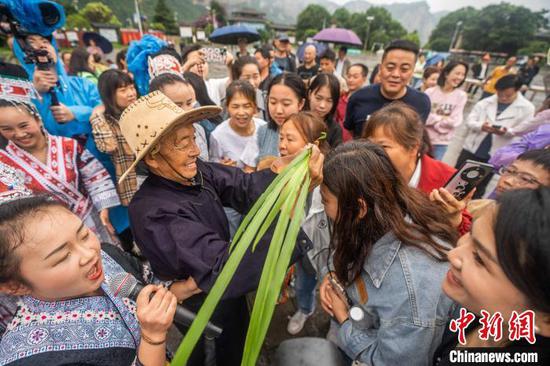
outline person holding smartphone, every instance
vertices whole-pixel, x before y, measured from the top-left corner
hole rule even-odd
[[[496,185],[493,195],[497,199],[506,192],[519,189],[535,189],[541,186],[550,186],[550,149],[536,149],[525,152],[517,157],[517,159],[505,166],[501,166],[498,171],[500,177]],[[479,217],[485,207],[494,203],[494,199],[476,199],[468,202],[468,209],[474,218]]]
[[[437,202],[450,216],[453,224],[461,235],[469,231],[471,224],[471,216],[465,209],[467,203],[471,198],[472,194],[467,195],[463,200],[459,201],[443,187],[450,178],[455,174],[456,170],[448,165],[429,156],[430,149],[429,140],[420,117],[413,108],[402,102],[394,102],[373,113],[361,136],[383,147],[401,177],[408,185],[421,191],[430,196],[431,200]]]
[[[453,304],[442,292],[441,283],[448,269],[446,254],[454,243],[457,233],[448,220],[426,196],[407,185],[401,178],[383,148],[365,140],[357,140],[338,146],[327,157],[323,171],[323,182],[320,189],[326,215],[333,223],[331,246],[334,271],[325,276],[320,287],[320,297],[323,308],[337,323],[337,344],[351,360],[374,365],[428,365],[445,329],[445,324]]]
[[[528,123],[533,116],[535,110],[534,105],[525,98],[518,92],[521,86],[520,80],[514,75],[506,75],[499,79],[495,86],[497,94],[481,100],[475,105],[466,122],[469,131],[464,142],[463,148],[457,160],[456,167],[460,167],[467,159],[483,162],[488,162],[494,152],[501,147],[506,145],[523,130],[524,124]],[[490,174],[478,187],[475,197],[481,197],[491,176]]]

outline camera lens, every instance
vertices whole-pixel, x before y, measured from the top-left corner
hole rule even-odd
[[[40,12],[41,10],[42,18],[43,22],[48,26],[53,26],[57,24],[55,23],[58,23],[60,19],[60,14],[58,10],[55,6],[55,5],[48,3],[40,3],[39,6]]]

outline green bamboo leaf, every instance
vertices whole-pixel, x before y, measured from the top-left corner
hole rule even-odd
[[[259,332],[258,325],[259,325],[258,321],[253,321],[253,319],[258,319],[262,312],[265,305],[265,301],[267,297],[267,292],[271,283],[271,274],[273,274],[275,268],[279,250],[285,235],[290,219],[290,215],[283,209],[280,213],[264,265],[254,303],[246,339],[255,339],[255,335]],[[246,357],[250,352],[251,343],[248,340],[245,345],[243,356],[243,365]],[[289,196],[285,201],[286,206],[293,198]]]
[[[307,197],[310,180],[308,175],[300,188],[299,195],[296,201],[291,203],[294,205],[294,213],[284,239],[283,246],[280,256],[276,262],[275,271],[270,282],[270,286],[267,286],[267,298],[263,304],[258,304],[258,298],[256,298],[249,328],[249,332],[254,329],[254,334],[247,334],[243,359],[242,366],[255,365],[268,330],[280,290],[282,286],[295,245],[297,236],[305,213],[304,208]],[[255,316],[254,311],[256,305],[260,305],[261,313]]]
[[[302,153],[290,163],[272,182],[260,196],[249,211],[241,223],[234,236],[230,249],[230,253],[234,246],[238,241],[251,222],[256,216],[259,210],[263,205],[267,197],[268,197],[276,192],[280,192],[285,185],[293,176],[287,172],[295,167],[303,158]]]
[[[277,227],[271,242],[270,247],[262,273],[256,296],[250,324],[247,339],[258,339],[258,335],[259,329],[253,319],[263,319],[265,306],[270,289],[274,289],[279,292],[281,287],[273,286],[273,280],[275,267],[280,255],[285,240],[287,228],[290,221],[292,208],[295,206],[300,187],[303,185],[303,180],[308,172],[308,162],[307,160],[297,169],[297,172],[293,172],[293,180],[284,188],[293,194],[289,195],[282,208],[278,223],[284,224],[286,226]],[[295,242],[291,244],[294,248]],[[247,349],[245,345],[245,355]]]
[[[242,234],[247,228],[259,209],[264,203],[265,199],[274,192],[279,192],[284,185],[282,182],[287,182],[293,177],[289,172],[302,163],[304,159],[308,158],[310,154],[310,150],[304,150],[281,172],[267,188],[258,199],[249,211],[241,223],[235,234],[231,245],[230,246],[230,252],[231,252],[235,244],[240,238]]]
[[[291,256],[295,243],[297,231],[291,244],[284,245],[288,240],[289,223],[294,228],[296,219],[301,223],[305,201],[300,198],[304,185],[304,175],[309,183],[308,169],[307,168],[311,151],[309,148],[303,152],[290,163],[274,180],[266,190],[258,199],[243,221],[236,234],[230,250],[230,255],[189,330],[177,350],[172,365],[184,366],[199,339],[207,323],[224,293],[243,257],[250,248],[251,243],[256,238],[254,246],[281,211],[263,269],[258,292],[262,301],[258,303],[259,309],[255,312],[263,314],[268,311],[267,328],[277,299],[273,300],[273,306],[265,309],[265,300],[273,298],[273,293],[267,292],[272,285],[274,271],[279,276],[283,272],[282,279],[276,278],[277,296],[286,272],[278,267],[288,267],[290,255],[284,264],[278,263],[280,258],[286,259],[289,246]],[[257,358],[256,347],[260,349],[267,330],[263,331],[266,325],[257,321],[251,321],[250,333],[263,334],[253,350]],[[292,208],[302,213],[291,215]],[[247,346],[245,344],[245,355],[243,359],[251,357],[246,353]]]

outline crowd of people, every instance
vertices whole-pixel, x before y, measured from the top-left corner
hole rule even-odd
[[[313,44],[305,47],[302,65],[298,65],[287,35],[278,35],[273,45],[263,45],[250,52],[243,43],[237,56],[225,55],[226,76],[212,79],[202,45],[192,44],[178,52],[166,42],[148,34],[117,54],[116,67],[101,67],[101,55],[81,47],[60,56],[53,36],[30,34],[22,39],[33,49],[46,51],[53,64],[47,71],[30,62],[17,41],[12,49],[21,66],[16,76],[24,75],[33,93],[0,95],[0,134],[6,143],[0,150],[0,311],[1,320],[0,365],[73,364],[122,365],[164,365],[167,359],[166,338],[178,305],[197,313],[228,259],[230,242],[243,217],[284,167],[305,148],[313,149],[308,168],[312,183],[289,272],[297,307],[287,326],[288,334],[298,335],[319,306],[332,318],[326,346],[338,349],[345,364],[384,365],[452,365],[454,349],[493,346],[507,351],[534,350],[543,358],[550,348],[550,99],[538,109],[521,94],[539,70],[535,58],[519,71],[514,56],[491,71],[489,54],[473,67],[455,59],[440,66],[423,68],[417,45],[398,39],[388,44],[375,70],[346,58],[347,49],[317,51]],[[247,298],[257,287],[273,231],[269,229],[254,252],[247,252],[210,320],[224,331],[214,340],[203,336],[191,355],[189,365],[239,365],[250,319]],[[493,172],[461,200],[445,186],[467,160],[492,164]],[[505,326],[500,337],[481,336],[488,315],[499,314],[505,325],[525,313],[532,314],[532,337],[517,337]],[[471,68],[476,79],[485,80],[482,97],[467,114],[468,95],[462,87]],[[467,134],[455,168],[442,161],[458,128],[465,126]],[[146,285],[136,298],[119,294],[119,277],[132,276]],[[457,326],[465,311],[480,322]],[[189,326],[175,323],[184,335]]]

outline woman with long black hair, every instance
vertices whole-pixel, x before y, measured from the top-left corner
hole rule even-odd
[[[325,277],[319,290],[323,307],[338,323],[338,345],[350,359],[374,365],[428,365],[441,338],[453,302],[443,294],[440,285],[448,268],[446,256],[456,238],[456,231],[434,203],[421,193],[409,187],[400,177],[382,148],[366,141],[353,141],[339,146],[328,155],[324,165],[321,192],[326,214],[334,224],[331,242],[333,271]]]

